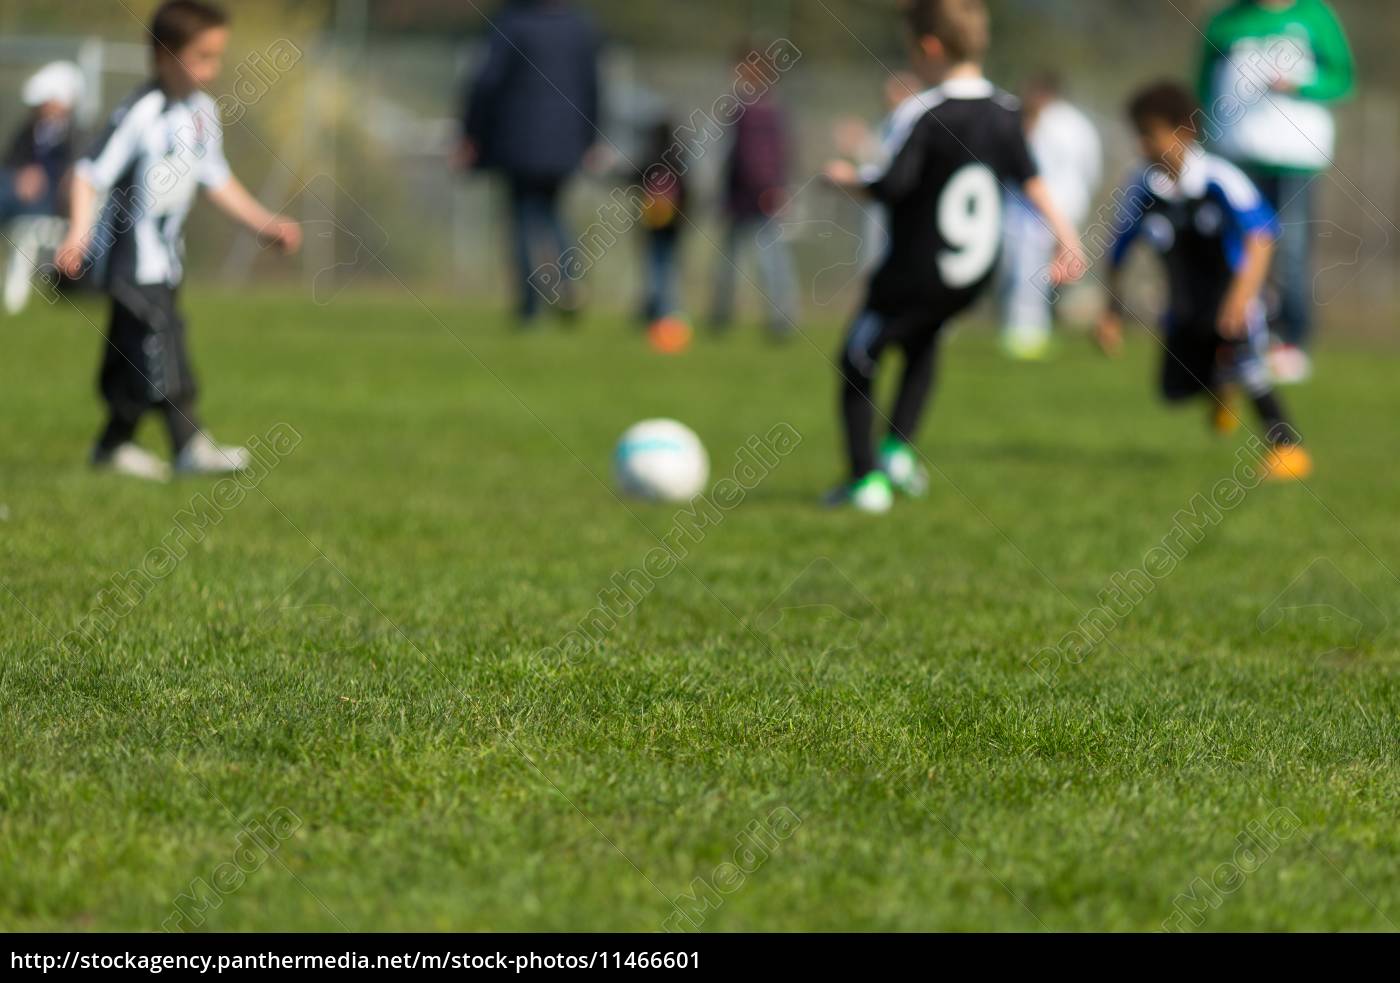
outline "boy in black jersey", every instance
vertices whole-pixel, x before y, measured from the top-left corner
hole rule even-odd
[[[913,43],[913,70],[933,88],[910,96],[896,109],[879,164],[862,170],[843,160],[827,165],[826,178],[839,188],[867,193],[888,210],[889,240],[887,255],[872,277],[864,307],[848,334],[841,353],[841,406],[850,464],[850,481],[831,496],[832,504],[848,504],[868,513],[884,513],[892,507],[894,489],[916,496],[926,491],[927,479],[911,445],[933,383],[939,335],[944,324],[971,305],[989,284],[1000,252],[1003,193],[1015,187],[1041,212],[1060,246],[1052,275],[1058,282],[1082,276],[1084,261],[1077,234],[1053,203],[1031,160],[1017,101],[984,79],[980,65],[989,43],[989,17],[983,0],[911,0],[906,11]],[[904,371],[887,436],[876,455],[872,390],[880,357],[892,346],[903,350]]]
[[[1272,445],[1266,473],[1272,480],[1298,480],[1312,473],[1312,464],[1276,395],[1266,361],[1268,331],[1260,294],[1266,282],[1280,229],[1275,214],[1253,183],[1234,165],[1203,150],[1197,140],[1196,101],[1182,85],[1164,81],[1135,94],[1127,111],[1142,141],[1145,162],[1120,199],[1109,277],[1110,305],[1098,328],[1099,344],[1110,354],[1121,348],[1123,307],[1117,292],[1121,267],[1132,244],[1144,237],[1161,253],[1166,267],[1170,297],[1166,317],[1161,385],[1164,397],[1172,403],[1204,395],[1210,399],[1212,424],[1219,433],[1230,433],[1240,423],[1230,407],[1230,395],[1237,386],[1245,389]]]

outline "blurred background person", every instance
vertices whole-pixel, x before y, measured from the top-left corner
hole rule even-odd
[[[838,121],[833,131],[834,142],[838,155],[849,159],[864,167],[881,168],[889,162],[887,144],[894,130],[895,112],[902,103],[921,94],[927,87],[912,71],[896,71],[887,77],[882,88],[882,98],[887,114],[874,130],[860,117],[849,117]],[[888,222],[884,206],[877,202],[868,201],[860,203],[865,216],[861,236],[860,268],[863,273],[872,273],[883,257],[888,246]]]
[[[1354,94],[1355,64],[1348,39],[1336,14],[1324,0],[1237,0],[1209,22],[1203,47],[1198,96],[1219,132],[1213,149],[1244,168],[1278,214],[1283,230],[1272,278],[1276,298],[1270,324],[1278,340],[1270,355],[1270,366],[1280,384],[1302,383],[1311,376],[1310,346],[1314,316],[1313,284],[1314,276],[1313,249],[1316,179],[1333,165],[1337,129],[1330,105]]]
[[[772,81],[776,74],[768,65],[763,46],[751,43],[742,47],[737,62],[738,91],[746,95],[744,108],[729,128],[730,148],[725,170],[723,209],[726,225],[715,279],[711,326],[722,331],[732,326],[735,315],[737,266],[742,248],[752,243],[757,259],[758,283],[764,300],[766,325],[775,338],[785,338],[793,333],[799,316],[795,265],[786,236],[769,228],[767,235],[761,234],[786,205],[793,152],[788,114],[774,95]]]
[[[46,65],[26,81],[21,96],[28,115],[11,141],[0,170],[0,230],[8,242],[9,254],[4,273],[4,307],[9,314],[20,312],[29,298],[31,281],[40,259],[49,254],[60,243],[67,223],[58,217],[66,207],[62,197],[74,154],[73,113],[84,92],[84,77],[78,66],[70,62],[56,62]]]
[[[663,119],[652,127],[647,137],[635,177],[644,192],[644,205],[640,220],[645,234],[644,294],[641,316],[649,324],[681,314],[679,294],[680,274],[680,241],[688,200],[688,189],[680,144],[675,137],[675,126],[671,120]]]
[[[599,34],[592,20],[567,0],[508,0],[488,31],[488,52],[467,93],[462,140],[457,156],[459,166],[498,172],[507,183],[514,240],[514,259],[518,293],[517,313],[522,327],[530,325],[539,314],[545,298],[531,285],[531,273],[545,263],[556,264],[564,271],[556,306],[565,315],[577,314],[579,299],[576,280],[561,256],[572,245],[561,212],[561,201],[567,181],[577,172],[600,131]]]
[[[1090,118],[1064,98],[1060,76],[1049,70],[1036,73],[1022,89],[1023,118],[1032,155],[1053,199],[1074,227],[1082,230],[1103,175],[1103,154],[1101,138]],[[1055,238],[1042,216],[1022,195],[1012,190],[1007,195],[1000,294],[1003,350],[1017,360],[1040,360],[1049,353],[1054,319],[1053,290],[1048,273],[1055,255]]]

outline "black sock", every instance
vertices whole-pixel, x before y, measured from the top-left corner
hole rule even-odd
[[[97,454],[109,453],[119,446],[133,440],[140,420],[140,414],[134,416],[111,408],[107,422],[98,438],[97,447]]]
[[[1266,439],[1274,446],[1293,446],[1301,444],[1301,437],[1289,421],[1282,405],[1275,391],[1269,390],[1251,396],[1254,407],[1266,431]]]
[[[194,407],[193,399],[182,398],[173,401],[168,400],[160,405],[165,421],[173,453],[178,455],[186,445],[200,430]]]

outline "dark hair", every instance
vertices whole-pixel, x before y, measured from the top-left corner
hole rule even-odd
[[[1127,111],[1132,122],[1139,131],[1143,131],[1153,122],[1162,122],[1174,128],[1186,127],[1194,129],[1200,107],[1195,98],[1185,86],[1177,82],[1168,80],[1155,83],[1139,90],[1128,102]]]
[[[177,54],[190,44],[194,39],[207,30],[225,26],[229,23],[229,18],[223,9],[203,0],[168,0],[156,10],[149,29],[156,54],[167,52],[173,55]]]
[[[990,42],[989,14],[984,0],[907,0],[905,11],[910,28],[916,37],[934,37],[941,43],[949,59],[955,62],[976,61],[984,57]]]

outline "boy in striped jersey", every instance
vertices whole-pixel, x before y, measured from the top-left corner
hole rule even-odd
[[[73,183],[70,230],[55,259],[59,271],[74,278],[90,266],[96,268],[113,302],[99,383],[109,416],[92,454],[93,466],[157,482],[169,478],[169,466],[133,442],[140,420],[150,409],[160,411],[169,434],[177,472],[193,474],[229,473],[249,466],[246,449],[214,444],[196,418],[196,387],[187,352],[185,326],[177,307],[177,292],[183,276],[183,225],[199,191],[229,217],[287,253],[296,252],[302,240],[299,225],[262,207],[232,174],[225,158],[217,105],[205,91],[219,76],[229,36],[228,19],[221,10],[200,0],[170,0],[157,10],[150,28],[155,75],[117,109],[95,147],[78,163]]]

